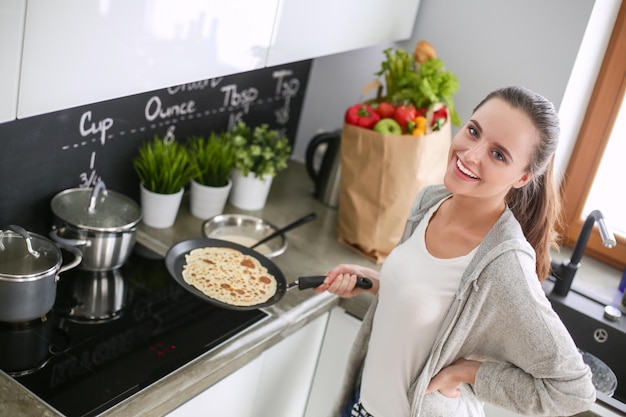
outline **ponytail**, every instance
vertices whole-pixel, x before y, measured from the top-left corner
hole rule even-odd
[[[560,198],[554,180],[554,157],[546,170],[545,174],[521,188],[512,188],[506,199],[508,205],[520,224],[527,240],[533,247],[536,253],[536,267],[539,280],[543,283],[550,272],[550,256],[549,249],[557,247],[557,227],[561,221]]]
[[[520,224],[527,240],[533,247],[536,253],[536,269],[539,280],[543,283],[550,271],[550,247],[557,247],[557,235],[556,231],[560,221],[561,212],[560,199],[554,176],[554,157],[560,133],[560,126],[558,116],[552,103],[542,96],[522,87],[506,87],[492,92],[480,102],[474,111],[480,107],[491,98],[500,98],[515,108],[524,112],[531,120],[537,130],[539,138],[526,170],[534,177],[522,188],[511,188],[505,200]]]

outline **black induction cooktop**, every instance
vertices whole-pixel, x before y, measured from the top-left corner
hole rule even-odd
[[[91,272],[74,269],[60,275],[54,309],[46,316],[32,322],[15,324],[0,323],[0,367],[18,382],[65,416],[94,416],[145,388],[267,316],[265,312],[259,310],[243,311],[228,310],[208,304],[183,289],[167,272],[163,258],[151,254],[144,248],[136,247],[128,261],[119,270],[103,272]]]

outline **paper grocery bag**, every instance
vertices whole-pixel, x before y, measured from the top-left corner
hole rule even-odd
[[[420,190],[426,185],[442,183],[447,164],[448,153],[451,140],[451,128],[449,120],[437,131],[418,137],[407,135],[389,135],[347,124],[343,126],[341,138],[341,173],[338,208],[338,240],[376,263],[382,263],[401,238],[411,205]]]

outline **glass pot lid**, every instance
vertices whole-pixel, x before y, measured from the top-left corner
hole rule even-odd
[[[75,188],[66,190],[58,194],[52,199],[51,206],[53,213],[62,220],[78,228],[90,229],[95,231],[112,232],[125,231],[132,228],[138,224],[142,216],[140,206],[131,199],[119,193],[106,189],[102,181],[95,188]]]
[[[11,226],[11,230],[0,230],[0,275],[6,278],[13,278],[18,279],[47,273],[59,267],[62,259],[60,250],[52,241],[37,234],[28,232],[18,226]]]

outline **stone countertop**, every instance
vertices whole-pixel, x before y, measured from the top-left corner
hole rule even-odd
[[[301,291],[294,289],[285,294],[280,302],[265,309],[269,316],[181,368],[104,412],[103,416],[150,416],[166,414],[257,357],[264,351],[339,304],[339,298],[328,294],[316,294],[310,290]],[[317,213],[317,219],[287,233],[288,246],[285,252],[273,260],[284,274],[288,282],[296,280],[299,276],[323,274],[338,263],[360,263],[379,270],[378,265],[362,257],[336,240],[337,210],[323,204],[312,196],[313,183],[309,178],[303,164],[292,161],[287,170],[278,174],[272,185],[266,207],[257,211],[246,211],[227,205],[224,212],[249,214],[261,217],[279,227],[287,224],[311,212]],[[194,217],[190,213],[187,195],[183,201],[174,227],[163,229],[156,229],[140,224],[137,231],[137,242],[163,256],[171,246],[180,241],[192,238],[202,237],[202,220]],[[60,415],[0,370],[0,415],[49,417]],[[356,315],[361,315],[367,306],[369,299],[366,295],[350,300],[342,300],[342,306]]]

